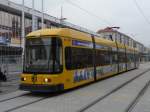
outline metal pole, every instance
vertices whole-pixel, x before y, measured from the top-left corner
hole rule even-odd
[[[61,19],[63,19],[63,6],[61,6]]]
[[[63,21],[63,7],[61,5],[61,12],[60,23],[60,27],[62,27]]]
[[[44,0],[42,0],[42,30],[44,27]]]
[[[24,56],[24,49],[25,37],[25,26],[24,25],[25,19],[24,6],[24,0],[22,0],[22,42],[23,54]]]
[[[36,30],[35,29],[35,19],[34,16],[35,18],[34,11],[34,0],[32,0],[32,31]]]
[[[68,18],[64,18],[63,15],[63,6],[61,6],[61,12],[60,23],[60,27],[64,27],[63,26],[64,19],[65,20]]]

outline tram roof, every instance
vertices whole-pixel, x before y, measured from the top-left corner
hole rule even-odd
[[[108,40],[106,39],[95,37],[95,42],[101,44],[101,45],[105,45],[113,47],[116,47],[116,43],[113,41]]]
[[[42,36],[49,36],[47,35],[53,36],[57,36],[70,37],[74,39],[80,39],[78,40],[88,41],[92,42],[92,39],[90,34],[86,33],[71,29],[67,28],[56,28],[52,29],[43,29],[32,32],[27,35],[27,38],[33,38],[37,37],[35,38]],[[95,42],[98,43],[102,44],[103,45],[109,46],[116,47],[116,46],[115,42],[108,40],[104,39],[101,37],[95,36]]]
[[[42,36],[57,36],[66,37],[70,37],[74,38],[81,39],[89,41],[91,41],[91,38],[86,38],[91,36],[89,34],[74,30],[67,28],[54,28],[52,29],[43,29],[32,32],[27,35],[27,37],[35,37],[36,38]]]

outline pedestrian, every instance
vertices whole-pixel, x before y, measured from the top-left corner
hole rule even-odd
[[[3,74],[1,70],[1,67],[0,69],[0,81],[2,81]]]
[[[7,77],[6,76],[1,70],[1,67],[0,70],[0,81],[2,81],[6,82],[7,81]]]

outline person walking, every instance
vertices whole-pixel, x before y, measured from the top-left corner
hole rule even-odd
[[[6,76],[2,71],[0,67],[0,83],[2,81],[6,82],[7,81],[7,77]]]
[[[1,85],[2,80],[4,82],[8,81],[7,80],[7,78],[5,74],[5,73],[2,72],[1,67],[0,68],[0,87]],[[0,89],[0,94],[2,92]]]

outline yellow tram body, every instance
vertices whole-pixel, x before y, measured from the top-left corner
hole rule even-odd
[[[26,40],[25,55],[24,60],[25,71],[24,69],[22,76],[21,74],[21,80],[20,89],[23,90],[38,92],[47,92],[60,91],[69,89],[102,79],[116,74],[130,70],[129,66],[131,62],[127,62],[125,51],[126,50],[130,53],[137,54],[138,56],[138,51],[134,49],[119,43],[94,36],[93,37],[89,34],[67,28],[58,28],[56,29],[45,29],[32,32],[31,33],[27,35]],[[57,47],[59,52],[59,56],[57,56],[57,53],[53,56],[53,63],[52,67],[55,71],[56,73],[48,73],[40,72],[46,68],[40,69],[42,70],[38,72],[38,66],[34,67],[33,66],[34,66],[33,61],[35,64],[39,61],[40,66],[46,65],[45,67],[47,67],[46,63],[50,66],[51,66],[49,60],[46,60],[42,61],[42,57],[49,57],[53,52],[49,53],[49,55],[45,56],[40,56],[40,55],[44,55],[47,50],[46,47],[41,47],[42,50],[38,50],[37,47],[39,47],[35,44],[42,44],[45,42],[47,45],[49,40],[49,43],[50,41],[52,45],[51,49],[55,48],[55,44]],[[106,59],[106,63],[100,64],[102,63],[99,62],[104,61],[99,58],[101,57],[105,58],[100,54],[104,54],[111,55],[112,60]],[[118,61],[117,56],[121,51],[122,53],[125,61],[120,61],[120,64]],[[37,51],[39,51],[39,57],[40,61],[32,57],[36,57],[35,55]],[[82,60],[85,60],[89,60],[90,63],[89,66],[83,63]],[[81,52],[89,53],[89,56],[83,55],[84,57],[85,58],[78,56],[83,53]],[[27,40],[36,40],[43,38],[41,39],[47,39],[47,40],[41,40],[36,42],[33,41],[33,43]],[[75,53],[79,55],[77,55],[76,56],[80,59],[81,57],[81,62],[76,60]],[[72,61],[70,61],[71,59],[75,61],[73,62],[79,62],[74,65],[72,65]],[[33,67],[37,71],[35,72],[30,69]],[[57,60],[60,60],[58,66],[56,63]],[[138,67],[138,64],[132,68],[133,69]],[[29,46],[27,45],[29,44],[33,44],[34,45]],[[80,49],[80,53],[78,54],[78,49]],[[29,61],[28,58],[32,58]],[[93,59],[93,54],[95,54],[94,57]],[[57,71],[61,71],[62,72],[58,72],[58,74]],[[61,42],[61,45],[58,44]],[[95,71],[96,75],[94,76]],[[52,39],[48,40],[50,38]],[[55,49],[54,52],[56,52]],[[106,52],[109,51],[109,53]],[[30,54],[30,56],[26,56],[29,55]],[[55,58],[58,57],[58,59]],[[54,46],[53,44],[54,41]],[[30,49],[29,51],[27,50]]]

